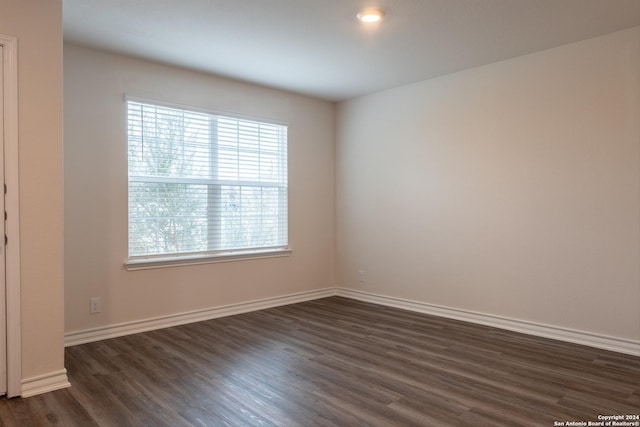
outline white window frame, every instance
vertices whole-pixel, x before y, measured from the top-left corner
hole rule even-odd
[[[133,256],[129,255],[123,266],[128,270],[140,270],[191,265],[270,258],[291,256],[292,250],[288,244],[284,246],[255,248],[244,248],[224,250],[215,250],[200,252],[174,254],[163,254],[143,256]],[[277,121],[220,112],[201,108],[135,97],[125,96],[125,104],[127,112],[126,117],[127,123],[129,119],[128,107],[130,102],[146,104],[213,115],[227,118],[252,121],[287,126],[287,124]],[[288,201],[288,176],[286,190],[280,197],[285,197],[284,203],[287,208],[287,215],[280,227],[285,227],[287,237],[289,228],[288,223],[289,214]],[[130,243],[129,238],[129,200],[127,206],[127,244],[128,252]],[[218,184],[209,185],[210,197],[216,197],[210,191]],[[127,165],[127,188],[129,188],[129,165]],[[212,136],[211,146],[217,146],[217,142]],[[220,218],[209,217],[209,221],[219,221]],[[217,148],[211,151],[213,157],[217,154]],[[210,223],[208,228],[211,232],[213,224]],[[184,178],[185,182],[189,182],[189,178]],[[129,147],[128,136],[127,137],[127,147]],[[197,183],[204,183],[199,179]]]

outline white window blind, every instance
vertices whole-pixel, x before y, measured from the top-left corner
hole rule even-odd
[[[132,101],[128,101],[129,256],[131,260],[145,258],[275,250],[286,248],[288,244],[287,217],[287,127],[282,125],[228,117]]]

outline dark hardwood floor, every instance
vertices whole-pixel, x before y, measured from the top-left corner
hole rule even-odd
[[[640,358],[336,297],[324,299],[66,348],[66,365],[72,387],[27,399],[0,400],[0,424],[8,426],[317,426],[554,426],[554,421],[598,421],[598,415],[640,414]]]

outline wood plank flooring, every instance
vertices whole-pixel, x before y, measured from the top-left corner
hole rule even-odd
[[[336,297],[324,299],[66,348],[66,363],[72,388],[23,399],[0,400],[0,426],[429,426],[554,426],[554,422],[598,421],[598,415],[640,414],[640,358]]]

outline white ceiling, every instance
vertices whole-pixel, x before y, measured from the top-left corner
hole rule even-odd
[[[640,0],[64,0],[64,41],[105,49],[335,101],[346,99],[537,51],[631,27],[640,24]],[[380,6],[387,15],[382,23],[369,26],[359,23],[356,18],[358,10],[366,6]]]

